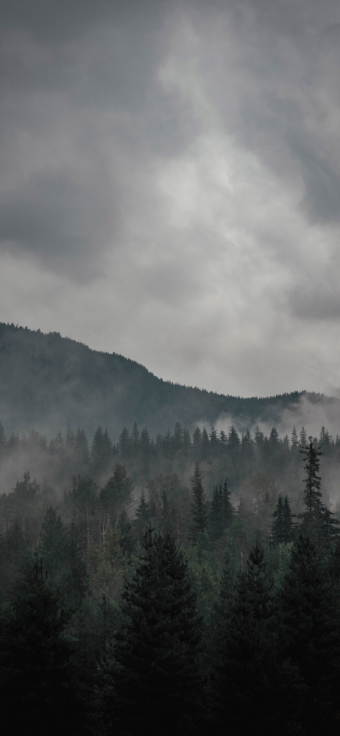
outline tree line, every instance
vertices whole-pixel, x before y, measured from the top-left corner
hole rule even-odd
[[[288,495],[275,494],[273,483],[258,478],[264,497],[241,499],[237,508],[232,503],[227,481],[214,487],[208,499],[199,462],[195,462],[190,491],[183,504],[184,491],[177,476],[151,482],[140,496],[134,516],[130,514],[133,484],[123,464],[115,464],[112,476],[101,486],[88,476],[76,475],[60,499],[50,486],[41,487],[26,474],[10,494],[1,496],[0,580],[2,596],[0,623],[0,681],[5,729],[58,733],[118,734],[131,736],[145,730],[153,734],[219,733],[228,729],[231,734],[256,733],[338,733],[340,710],[338,687],[340,659],[340,561],[339,522],[322,498],[320,470],[321,451],[311,436],[301,448],[303,472],[303,510],[293,514]],[[267,532],[267,515],[260,515],[261,503],[272,508]]]

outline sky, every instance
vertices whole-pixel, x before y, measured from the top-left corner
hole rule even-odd
[[[223,393],[244,396],[264,396],[304,389],[340,396],[340,140],[340,4],[334,0],[130,0],[58,0],[3,0],[0,25],[1,77],[0,128],[0,321],[63,334],[98,349],[131,357],[162,378]]]

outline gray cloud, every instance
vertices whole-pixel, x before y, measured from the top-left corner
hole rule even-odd
[[[0,304],[2,319],[63,332],[101,349],[114,350],[139,360],[161,376],[226,392],[247,395],[305,388],[322,390],[326,384],[337,386],[339,298],[337,288],[340,185],[340,154],[338,136],[340,117],[339,46],[340,12],[336,1],[213,0],[166,3],[157,0],[89,3],[28,1],[3,4],[0,120]]]

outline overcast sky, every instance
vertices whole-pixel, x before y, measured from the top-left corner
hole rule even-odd
[[[1,24],[0,194],[0,320],[61,333],[99,349],[131,357],[165,379],[240,396],[265,395],[305,389],[340,395],[340,5],[338,0],[187,0],[87,0],[3,0]]]

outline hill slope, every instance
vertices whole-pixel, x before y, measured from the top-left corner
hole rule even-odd
[[[7,430],[29,430],[33,427],[49,434],[69,423],[73,426],[80,426],[90,433],[99,425],[107,428],[113,440],[124,426],[131,427],[135,420],[141,426],[146,425],[153,434],[159,432],[164,433],[178,421],[189,427],[202,420],[212,424],[223,414],[231,415],[245,424],[263,420],[275,422],[285,406],[296,404],[304,392],[288,394],[267,398],[242,398],[223,395],[170,383],[156,377],[144,367],[115,353],[111,354],[94,351],[82,344],[54,333],[47,334],[0,323],[0,419]],[[328,399],[317,394],[308,394],[313,403]]]

